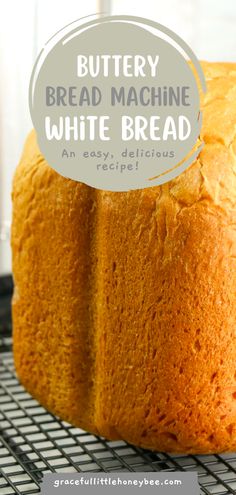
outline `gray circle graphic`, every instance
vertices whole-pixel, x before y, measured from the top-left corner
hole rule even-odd
[[[36,130],[39,147],[51,167],[64,176],[100,189],[115,191],[124,191],[149,187],[165,183],[182,173],[195,159],[203,144],[196,149],[196,144],[201,128],[200,100],[197,80],[187,59],[191,59],[204,92],[206,88],[204,76],[199,63],[189,47],[176,35],[166,28],[146,19],[127,16],[112,16],[74,23],[51,38],[39,55],[32,73],[29,96],[31,117]]]

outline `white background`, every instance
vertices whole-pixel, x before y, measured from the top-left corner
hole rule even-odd
[[[98,12],[137,15],[150,18],[169,27],[183,38],[191,47],[201,60],[236,61],[236,0],[115,0],[111,1],[107,0],[46,0],[0,0],[0,239],[0,274],[9,273],[11,269],[9,238],[9,230],[11,215],[11,206],[10,193],[13,173],[20,156],[25,138],[32,126],[28,108],[28,89],[30,74],[37,55],[48,38],[65,25],[80,17]]]

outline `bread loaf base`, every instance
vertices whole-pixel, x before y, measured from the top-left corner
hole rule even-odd
[[[63,178],[50,168],[40,153],[34,131],[29,137],[14,179],[12,241],[15,288],[13,302],[14,354],[18,376],[29,392],[47,409],[72,424],[110,439],[121,439],[148,449],[180,453],[213,453],[236,450],[236,270],[235,197],[236,191],[235,160],[236,146],[235,134],[236,112],[236,64],[202,64],[208,79],[208,92],[203,103],[204,118],[202,135],[205,145],[198,159],[179,177],[163,186],[124,193],[97,191],[83,184]]]

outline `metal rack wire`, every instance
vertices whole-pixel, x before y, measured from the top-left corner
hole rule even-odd
[[[200,494],[236,494],[236,453],[232,454],[200,456],[171,455],[164,453],[155,453],[137,448],[122,441],[108,441],[103,438],[87,433],[62,421],[50,414],[31,397],[17,380],[15,373],[12,352],[5,352],[0,354],[0,430],[1,434],[0,447],[0,495],[7,495],[17,494],[22,495],[40,493],[40,483],[44,473],[51,472],[61,473],[88,472],[114,472],[129,471],[134,472],[167,471],[198,471]],[[3,336],[5,349],[9,343]]]

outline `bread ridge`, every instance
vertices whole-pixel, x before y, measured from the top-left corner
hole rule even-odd
[[[209,89],[203,103],[203,126],[201,138],[206,143],[197,160],[179,177],[162,186],[124,193],[115,193],[100,191],[61,177],[48,166],[38,150],[34,131],[29,137],[14,179],[12,240],[15,289],[13,302],[14,352],[17,372],[23,384],[48,409],[76,425],[112,439],[121,438],[146,448],[179,452],[205,453],[234,450],[236,446],[235,355],[235,264],[236,254],[235,223],[235,138],[236,106],[233,102],[236,85],[236,64],[203,64]],[[60,289],[61,308],[55,293],[54,280]],[[187,317],[183,312],[183,294],[186,298]],[[205,362],[208,352],[216,364]],[[44,245],[46,260],[39,245]],[[198,363],[202,364],[203,372],[198,371]],[[48,308],[48,297],[51,304],[51,314]],[[77,233],[74,238],[70,224]],[[219,115],[228,120],[220,122]],[[68,288],[65,282],[67,275],[69,279]],[[52,233],[52,221],[56,223]]]

